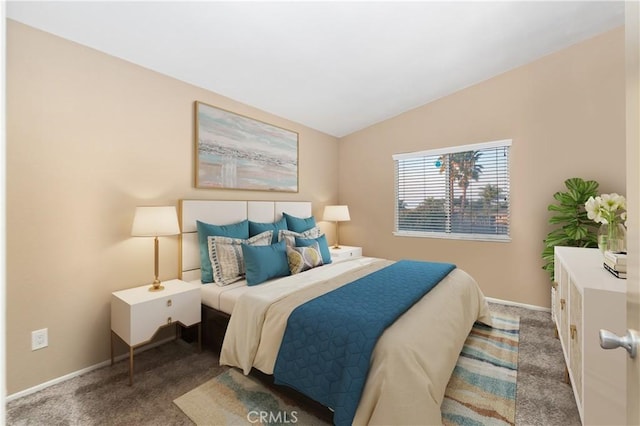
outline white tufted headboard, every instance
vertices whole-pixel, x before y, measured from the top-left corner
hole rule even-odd
[[[229,225],[246,219],[256,222],[270,223],[280,220],[283,212],[299,217],[308,217],[312,215],[312,207],[311,202],[269,201],[232,201],[210,200],[179,200],[179,218],[181,231],[179,257],[180,279],[187,281],[200,280],[200,257],[196,224],[196,220],[207,223],[219,225]]]

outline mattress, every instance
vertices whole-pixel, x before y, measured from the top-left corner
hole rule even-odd
[[[247,284],[245,279],[226,286],[219,286],[213,283],[201,285],[201,303],[216,310],[224,312],[230,315],[239,297],[250,288]],[[201,280],[196,280],[191,282],[200,284]]]
[[[201,288],[201,303],[216,310],[224,312],[231,315],[238,299],[246,292],[252,288],[247,283],[245,279],[226,286],[219,286],[215,284],[203,284]],[[368,264],[374,261],[374,258],[369,258],[363,257],[351,260],[324,265],[294,276],[285,277],[284,279],[297,287],[311,284],[322,279],[326,279]],[[280,280],[274,280],[261,285],[267,285]],[[201,284],[200,280],[194,280],[193,283]]]

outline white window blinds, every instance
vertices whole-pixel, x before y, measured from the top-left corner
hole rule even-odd
[[[482,240],[509,240],[510,208],[509,149],[511,145],[511,139],[456,147],[393,155],[396,181],[395,234],[403,236],[422,236]]]

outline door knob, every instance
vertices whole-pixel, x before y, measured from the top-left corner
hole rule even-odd
[[[633,330],[628,330],[626,336],[621,337],[607,330],[601,329],[599,333],[600,341],[600,346],[604,349],[614,349],[622,346],[629,354],[631,358],[635,358],[637,353],[637,348],[639,339],[637,333]]]

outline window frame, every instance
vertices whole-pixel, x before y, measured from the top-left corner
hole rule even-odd
[[[392,155],[394,166],[394,236],[403,237],[433,238],[444,239],[478,241],[501,242],[511,242],[511,219],[512,215],[511,194],[511,158],[510,160],[511,153],[512,139],[503,139],[494,141],[449,147],[395,154]],[[398,162],[402,160],[416,159],[431,156],[437,156],[453,154],[463,152],[484,150],[494,148],[508,148],[506,168],[509,190],[507,194],[508,209],[507,234],[494,234],[447,232],[404,230],[399,230],[399,181]],[[450,226],[449,212],[447,212],[447,227]],[[447,195],[444,202],[449,203]]]

